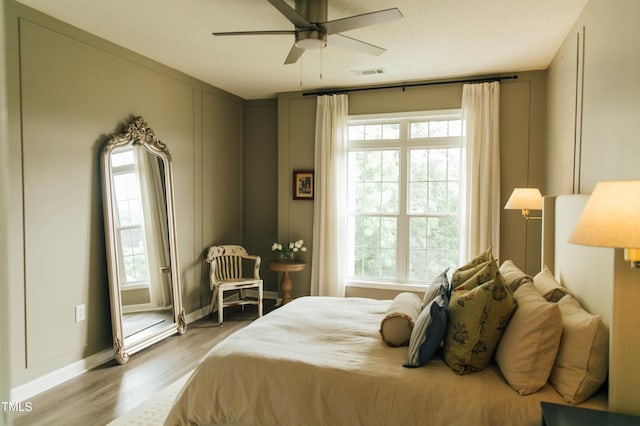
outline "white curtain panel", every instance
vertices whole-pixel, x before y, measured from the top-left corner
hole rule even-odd
[[[331,95],[317,97],[315,144],[315,182],[313,236],[313,248],[311,278],[311,295],[344,297],[345,292],[346,225],[347,205],[346,189],[347,157],[348,103],[347,95]]]
[[[466,175],[464,180],[465,196],[462,207],[461,234],[461,263],[466,262],[491,246],[495,256],[499,256],[500,226],[500,169],[499,146],[499,110],[500,88],[499,82],[492,82],[463,85],[462,116],[464,125],[463,140],[464,153],[463,158]]]

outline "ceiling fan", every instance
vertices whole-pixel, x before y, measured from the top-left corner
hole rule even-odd
[[[295,8],[290,7],[284,0],[267,0],[295,26],[295,30],[278,30],[227,32],[213,32],[213,36],[258,35],[272,35],[295,34],[295,41],[284,63],[291,64],[297,62],[305,50],[325,48],[328,42],[328,36],[332,36],[329,43],[373,55],[379,55],[384,52],[384,48],[340,34],[342,32],[402,18],[402,13],[396,8],[392,8],[339,19],[327,21],[327,0],[295,0]]]

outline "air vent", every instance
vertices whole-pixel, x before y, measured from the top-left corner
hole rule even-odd
[[[375,75],[386,74],[387,72],[385,68],[369,68],[365,69],[352,69],[351,71],[354,75],[363,76],[371,76]]]

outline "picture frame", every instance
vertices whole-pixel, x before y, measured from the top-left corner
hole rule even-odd
[[[314,170],[297,170],[293,172],[293,200],[314,200]]]

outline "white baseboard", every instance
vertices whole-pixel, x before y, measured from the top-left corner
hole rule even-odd
[[[109,348],[92,355],[46,374],[38,378],[19,386],[12,388],[10,392],[10,397],[13,402],[23,401],[29,398],[45,391],[85,372],[113,359],[114,355],[113,349]]]
[[[14,402],[23,401],[58,385],[105,363],[113,359],[114,355],[113,349],[109,348],[72,363],[19,386],[12,388],[10,392],[10,399]],[[186,315],[185,319],[188,325],[208,315],[209,306],[205,306]],[[280,299],[277,292],[273,291],[265,291],[262,298],[275,300],[280,304]],[[244,290],[249,295],[257,297],[257,291],[252,289]]]
[[[109,348],[53,371],[26,383],[12,388],[10,392],[10,400],[13,402],[24,401],[34,396],[52,388],[103,364],[115,358],[113,348]],[[186,315],[185,319],[188,324],[198,320],[208,315],[208,305]]]

